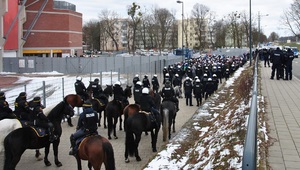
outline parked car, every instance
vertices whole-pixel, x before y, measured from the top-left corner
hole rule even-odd
[[[292,49],[294,53],[294,57],[297,58],[298,58],[299,52],[298,48],[296,47],[291,47],[291,49]]]

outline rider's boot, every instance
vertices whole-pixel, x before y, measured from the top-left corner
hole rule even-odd
[[[71,135],[70,138],[71,147],[69,148],[71,148],[69,152],[69,155],[76,155],[76,151],[77,152],[75,147],[76,143],[76,141],[73,135]]]
[[[179,110],[179,102],[176,102],[176,109],[178,113]]]

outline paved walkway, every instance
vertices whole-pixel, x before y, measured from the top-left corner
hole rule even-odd
[[[271,68],[267,67],[263,67],[263,65],[261,62],[262,70],[261,68],[262,91],[262,95],[265,96],[267,107],[268,122],[270,130],[270,136],[275,143],[269,148],[269,155],[268,160],[270,164],[270,169],[277,170],[293,170],[300,169],[300,102],[300,80],[293,76],[293,79],[291,81],[281,80],[283,79],[277,80],[275,76],[273,81],[270,79],[271,73]]]

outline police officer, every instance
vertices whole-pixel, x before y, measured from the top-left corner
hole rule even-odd
[[[54,129],[53,125],[44,114],[43,111],[44,107],[45,108],[41,103],[41,98],[39,97],[34,97],[34,99],[33,100],[29,102],[29,107],[31,108],[32,112],[31,116],[30,114],[30,119],[34,126],[41,127],[47,129],[48,129],[49,137],[49,141],[52,142],[57,139],[57,136],[54,135]]]
[[[150,82],[148,78],[148,75],[144,75],[144,77],[142,81],[143,87],[151,88],[150,87]]]
[[[175,78],[174,78],[172,83],[173,85],[173,87],[179,86],[181,88],[182,87],[182,83],[181,79],[178,74],[175,74]]]
[[[133,89],[134,92],[133,93],[135,104],[140,104],[140,100],[142,92],[142,85],[141,81],[138,81],[135,85]]]
[[[16,117],[13,113],[13,112],[9,107],[9,105],[7,101],[6,100],[5,93],[2,91],[0,91],[0,120],[7,118],[14,119],[12,118],[16,118]]]
[[[289,48],[288,48],[287,52],[286,56],[287,54],[286,65],[286,69],[285,67],[286,71],[285,80],[292,80],[292,62],[294,58],[294,52]]]
[[[153,76],[153,77],[151,81],[153,90],[155,93],[158,93],[159,88],[159,84],[158,79],[156,74],[154,75]]]
[[[205,93],[205,99],[206,99],[212,94],[213,94],[215,88],[214,87],[214,81],[213,83],[212,78],[208,78],[208,80],[206,84]]]
[[[80,115],[76,129],[77,131],[73,134],[70,137],[71,149],[69,153],[69,155],[76,155],[77,153],[76,140],[82,137],[87,136],[94,134],[98,134],[97,130],[98,126],[97,127],[98,119],[98,114],[93,110],[91,102],[88,100],[84,102],[83,107],[83,111]]]
[[[114,84],[113,89],[114,98],[113,100],[117,101],[122,102],[125,97],[124,97],[125,95],[123,90],[121,86],[121,82],[119,81],[118,81]]]
[[[15,110],[14,112],[15,114],[20,120],[25,121],[29,121],[30,119],[29,120],[30,113],[31,109],[30,111],[29,105],[27,101],[27,94],[25,92],[21,92],[17,98],[16,99],[14,104],[15,106]]]
[[[149,112],[154,114],[156,119],[160,118],[159,117],[159,111],[154,108],[156,107],[153,99],[149,94],[149,88],[144,87],[142,90],[142,94],[140,99],[140,103],[141,109],[142,111]]]
[[[163,85],[164,83],[164,86],[167,81],[171,82],[171,79],[169,73],[166,73],[164,76]]]
[[[83,100],[87,100],[89,97],[87,93],[87,90],[83,82],[82,81],[82,77],[77,77],[76,80],[75,85],[74,83],[76,94],[80,95]]]
[[[137,73],[133,79],[133,84],[135,85],[139,80],[140,82],[139,76]]]
[[[171,85],[171,82],[169,81],[168,80],[165,84],[165,85],[162,89],[161,95],[163,99],[163,101],[169,101],[167,100],[174,102],[176,107],[177,107],[177,111],[179,111],[179,102],[177,98],[175,96],[175,92]]]
[[[192,94],[193,86],[190,78],[188,77],[186,77],[186,81],[185,79],[183,86],[184,86],[184,90],[186,101],[186,103],[187,107],[189,102],[189,106],[193,106],[192,101]]]
[[[99,79],[97,78],[92,82],[91,82],[88,88],[88,90],[91,90],[93,94],[93,97],[99,99],[100,99],[101,95],[103,95],[103,91],[101,85],[99,83]]]
[[[276,77],[278,81],[280,78],[280,74],[281,66],[282,62],[283,54],[279,47],[277,47],[276,50],[274,50],[271,56],[272,70],[271,75],[271,79],[274,79],[275,73],[276,71]]]
[[[194,95],[196,99],[197,105],[198,106],[202,105],[202,94],[203,86],[200,80],[201,79],[196,79],[195,82],[193,90]]]

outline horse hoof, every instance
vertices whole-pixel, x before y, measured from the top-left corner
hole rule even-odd
[[[107,138],[110,140],[113,138],[109,137]]]
[[[118,130],[122,131],[124,129],[121,128]]]
[[[57,167],[61,167],[62,165],[62,163],[61,162],[57,162],[56,165]]]
[[[157,149],[155,148],[154,147],[153,152],[157,152]]]
[[[107,127],[108,126],[104,125],[104,128],[107,129]]]
[[[141,161],[141,159],[138,155],[138,157],[136,157],[136,161]]]
[[[47,166],[51,166],[52,164],[48,161],[44,161],[45,165]]]
[[[114,139],[118,139],[117,135],[116,137],[115,135]]]
[[[125,159],[125,163],[129,163],[131,161],[128,159],[129,158]]]
[[[41,157],[36,157],[36,160],[39,161],[43,160],[43,158]]]

